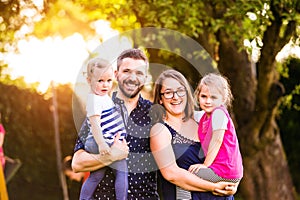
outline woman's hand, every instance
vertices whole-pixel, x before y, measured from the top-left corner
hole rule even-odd
[[[239,181],[238,183],[226,182],[218,182],[217,185],[218,185],[213,192],[214,195],[223,196],[234,195],[237,191],[237,187],[238,189]]]

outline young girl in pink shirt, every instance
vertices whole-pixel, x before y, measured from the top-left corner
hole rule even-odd
[[[233,98],[229,84],[226,78],[218,74],[211,73],[204,76],[201,80],[195,92],[195,98],[201,109],[202,110],[195,114],[195,120],[199,122],[198,129],[198,134],[205,156],[205,160],[203,164],[195,164],[190,166],[189,171],[196,174],[203,179],[213,182],[225,181],[238,182],[243,178],[243,169],[242,160],[235,128],[231,118],[227,110],[230,106]]]

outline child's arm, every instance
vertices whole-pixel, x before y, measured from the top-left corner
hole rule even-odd
[[[203,164],[195,164],[190,166],[188,170],[189,171],[192,173],[196,173],[202,168],[206,168],[210,166],[213,162],[217,155],[219,151],[223,141],[225,131],[224,129],[221,129],[213,131],[212,138],[210,142],[208,150],[207,155]]]
[[[197,173],[198,172],[200,168],[206,168],[210,166],[212,164],[216,157],[218,153],[223,142],[224,134],[225,134],[225,130],[227,127],[228,120],[223,110],[217,109],[212,115],[212,123],[213,131],[212,135],[205,160],[203,164],[199,164],[191,165],[189,169],[189,171],[193,173]]]
[[[208,167],[212,164],[216,157],[219,151],[223,141],[225,131],[224,129],[221,129],[213,131],[212,138],[210,142],[208,150],[207,155],[203,164],[204,165],[207,167]]]
[[[110,152],[110,148],[108,144],[106,143],[104,138],[102,132],[100,125],[100,117],[97,115],[96,115],[89,117],[89,118],[91,125],[91,129],[93,136],[95,140],[98,145],[99,153],[103,155],[104,154],[106,154]]]
[[[205,160],[203,164],[204,165],[207,167],[208,167],[212,164],[216,157],[218,153],[223,142],[224,137],[226,129],[227,129],[228,119],[224,111],[220,109],[216,109],[212,114],[212,132],[213,130],[212,136],[208,149],[207,154]]]

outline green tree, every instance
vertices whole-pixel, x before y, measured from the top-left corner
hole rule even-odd
[[[35,17],[40,16],[40,10],[32,1],[28,0],[23,1],[17,0],[10,0],[8,1],[0,1],[0,81],[8,83],[9,82],[12,84],[16,83],[24,88],[24,82],[22,78],[18,80],[12,81],[9,75],[3,75],[3,69],[7,68],[7,64],[3,58],[6,53],[11,52],[17,52],[17,41],[25,37],[28,32],[26,31],[33,27],[34,22],[38,19]]]
[[[206,0],[202,1],[191,0],[187,1],[155,0],[141,0],[137,1],[129,0],[125,1],[111,2],[89,1],[74,1],[85,7],[88,12],[107,13],[106,19],[110,21],[113,27],[122,30],[126,30],[138,27],[147,27],[152,26],[173,29],[192,37],[202,45],[218,65],[218,69],[230,79],[235,98],[233,110],[237,126],[237,130],[243,155],[245,170],[245,175],[239,188],[242,196],[246,199],[295,199],[295,193],[288,167],[280,136],[280,132],[275,120],[279,100],[283,94],[282,85],[279,81],[279,75],[275,68],[277,53],[291,40],[298,41],[297,24],[299,25],[299,14],[300,8],[299,1],[294,0],[286,1],[280,0],[258,1],[233,1],[229,0],[211,1]],[[256,42],[259,49],[259,56],[255,64],[251,59],[250,53],[255,49],[243,47],[245,39]],[[255,15],[256,20],[250,20],[249,15]],[[150,59],[156,56],[150,55]]]
[[[294,177],[293,178],[297,191],[300,191],[300,174],[298,173],[300,157],[298,152],[299,140],[298,141],[300,126],[298,122],[300,117],[300,82],[299,78],[300,74],[300,58],[289,57],[282,65],[280,70],[283,74],[280,79],[285,87],[286,93],[282,101],[280,108],[280,113],[277,118],[278,123],[281,131],[281,137],[286,151],[290,170]]]
[[[47,14],[47,20],[40,22],[35,23],[34,36],[41,38],[49,36],[59,36],[66,37],[75,33],[75,32],[79,32],[83,35],[87,37],[96,34],[92,28],[89,23],[90,19],[88,13],[83,12],[83,7],[80,5],[73,4],[72,1],[45,1],[44,10]]]
[[[24,37],[28,32],[20,29],[24,28],[25,29],[26,27],[30,29],[37,20],[36,16],[40,16],[40,9],[32,2],[34,1],[26,0],[22,1],[18,0],[11,0],[9,1],[0,1],[0,51],[1,53],[13,50],[16,50],[16,44],[17,40]]]
[[[28,199],[37,200],[41,199],[50,200],[63,198],[56,165],[55,140],[53,122],[53,117],[51,111],[52,101],[51,94],[47,100],[44,95],[38,94],[27,89],[21,89],[12,85],[5,85],[0,82],[0,110],[2,114],[2,121],[7,133],[5,138],[4,147],[6,156],[20,159],[22,163],[21,167],[7,185],[8,192],[10,199]],[[59,119],[59,128],[62,147],[61,151],[63,156],[71,155],[73,152],[74,142],[77,136],[72,114],[72,88],[68,85],[59,85],[57,88],[57,95]],[[69,182],[69,192],[71,199],[78,199],[80,188],[80,184]]]
[[[239,188],[240,194],[246,199],[282,199],[291,200],[296,198],[295,191],[293,186],[280,136],[280,132],[275,119],[278,108],[278,103],[283,94],[283,87],[279,80],[280,76],[275,67],[277,53],[289,42],[299,40],[298,35],[300,4],[298,0],[277,0],[255,1],[241,0],[237,1],[231,0],[206,0],[202,1],[192,0],[187,1],[167,0],[130,0],[124,1],[73,0],[75,7],[82,6],[80,12],[86,12],[88,17],[87,22],[102,18],[110,21],[114,28],[123,31],[134,28],[154,26],[176,30],[191,37],[201,44],[217,64],[219,71],[230,79],[235,100],[233,107],[233,111],[243,156],[245,171],[244,177]],[[260,53],[254,63],[251,56],[255,49],[251,47],[244,47],[244,40],[254,41]],[[149,50],[151,60],[165,59],[156,51]],[[177,66],[178,69],[184,72],[187,68],[183,66]],[[195,83],[200,77],[192,76]],[[46,13],[45,21],[47,21],[47,13],[51,13],[49,8]]]

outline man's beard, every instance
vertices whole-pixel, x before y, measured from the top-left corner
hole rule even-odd
[[[125,96],[129,98],[133,98],[137,96],[144,86],[145,85],[140,85],[140,86],[135,89],[137,90],[133,90],[135,91],[128,93],[130,92],[128,92],[122,87],[123,86],[119,84],[119,88],[124,95]]]

